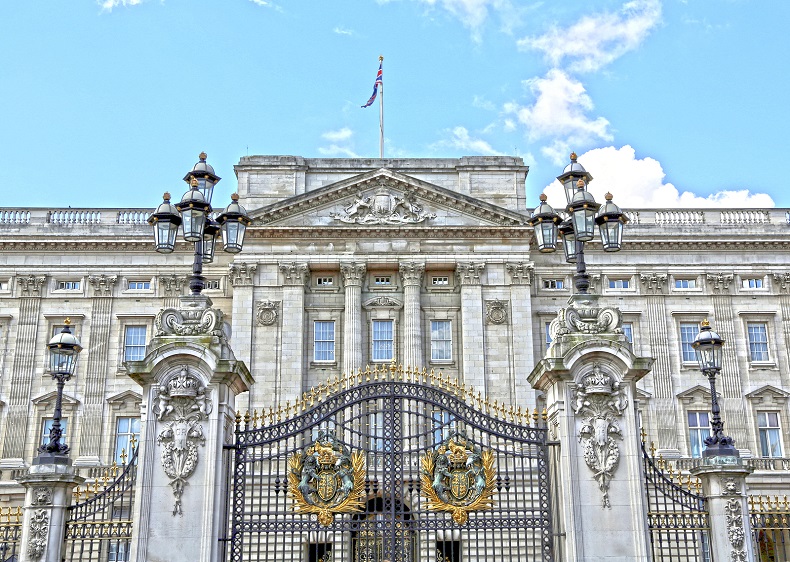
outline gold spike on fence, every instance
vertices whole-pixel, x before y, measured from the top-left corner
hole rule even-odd
[[[0,507],[0,523],[7,525],[20,525],[22,521],[23,513],[21,506],[9,506],[5,507]]]

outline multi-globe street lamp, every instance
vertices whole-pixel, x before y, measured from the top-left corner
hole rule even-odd
[[[245,210],[238,202],[238,194],[231,195],[232,202],[213,220],[211,202],[214,188],[221,178],[216,175],[212,166],[206,162],[207,155],[203,151],[199,156],[199,161],[183,179],[191,187],[174,206],[170,201],[170,193],[164,194],[162,203],[148,219],[148,223],[153,227],[156,251],[162,253],[172,253],[175,247],[177,233],[180,227],[186,242],[194,242],[194,258],[192,275],[189,284],[192,296],[199,296],[206,285],[202,272],[203,264],[213,262],[217,234],[221,232],[224,251],[233,254],[241,252],[247,226],[252,222]]]
[[[619,207],[613,203],[611,193],[606,193],[606,202],[602,207],[587,190],[588,183],[594,179],[577,160],[577,154],[571,153],[570,157],[571,161],[557,179],[563,185],[567,203],[565,220],[548,204],[546,194],[541,194],[540,199],[541,203],[534,211],[528,223],[534,227],[538,249],[542,253],[554,252],[560,237],[567,263],[576,263],[576,273],[574,277],[575,294],[588,294],[590,284],[584,256],[584,243],[595,239],[595,228],[597,224],[604,252],[615,252],[621,250],[623,225],[629,220]]]
[[[692,344],[695,351],[700,370],[708,379],[710,385],[712,418],[711,422],[712,434],[704,440],[705,446],[702,453],[702,457],[734,456],[738,457],[739,453],[735,447],[733,438],[724,434],[723,429],[723,422],[720,415],[720,408],[716,391],[715,379],[722,367],[722,349],[724,341],[712,328],[706,319],[701,324],[701,328],[699,333]]]
[[[38,448],[40,454],[63,456],[68,454],[70,450],[66,443],[61,441],[63,433],[61,423],[63,390],[66,382],[70,380],[75,371],[78,355],[83,349],[78,338],[70,331],[70,319],[66,317],[63,329],[51,339],[47,346],[50,354],[50,374],[56,382],[57,390],[53,421],[49,434],[49,441]]]

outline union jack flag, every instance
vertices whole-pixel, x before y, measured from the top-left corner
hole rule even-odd
[[[383,61],[380,61],[380,65],[376,76],[376,80],[375,80],[373,93],[369,100],[367,101],[365,105],[361,106],[363,108],[369,107],[375,100],[377,96],[379,83],[383,85],[382,74],[382,67]]]

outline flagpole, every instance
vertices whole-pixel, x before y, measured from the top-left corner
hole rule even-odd
[[[381,93],[380,91],[380,158],[383,159],[384,133],[384,112],[383,99],[384,95],[383,90],[383,80],[380,84]],[[383,65],[383,56],[379,56],[380,65]]]

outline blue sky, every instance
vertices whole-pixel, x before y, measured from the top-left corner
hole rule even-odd
[[[378,156],[378,105],[360,109],[371,93],[380,54],[384,56],[385,157],[453,157],[476,154],[520,155],[530,167],[526,191],[530,206],[561,171],[572,148],[595,178],[590,187],[599,200],[608,189],[622,206],[790,206],[784,171],[790,126],[788,66],[790,3],[784,0],[602,0],[577,1],[457,0],[129,0],[9,1],[0,4],[2,72],[0,80],[0,164],[4,173],[1,206],[154,207],[165,189],[179,195],[187,188],[180,180],[204,149],[221,177],[214,205],[222,204],[236,187],[233,166],[245,154],[291,154],[309,157]],[[549,201],[559,206],[563,196],[551,188]]]

